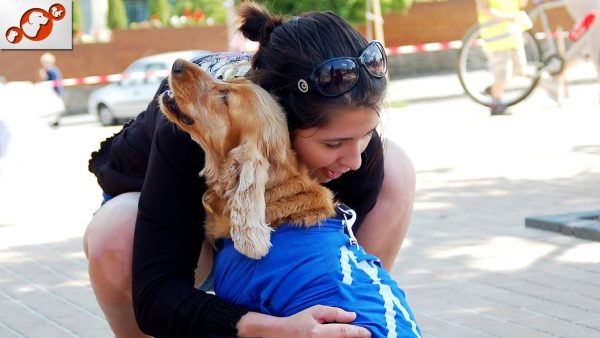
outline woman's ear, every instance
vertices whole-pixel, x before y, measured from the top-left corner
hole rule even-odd
[[[265,199],[265,190],[268,177],[269,164],[265,156],[259,149],[259,141],[249,136],[243,143],[229,152],[224,166],[225,172],[221,174],[220,181],[226,184],[224,195],[227,200],[230,211],[231,227],[230,234],[237,251],[251,258],[258,259],[266,255],[271,247],[270,236],[272,229],[265,221],[266,208]]]

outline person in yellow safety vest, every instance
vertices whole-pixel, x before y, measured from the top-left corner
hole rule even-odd
[[[481,37],[484,41],[483,50],[487,53],[494,78],[494,81],[490,88],[490,93],[492,97],[491,115],[508,115],[507,106],[501,100],[507,85],[513,76],[523,74],[526,62],[525,50],[522,35],[523,31],[530,28],[531,22],[522,9],[527,4],[527,0],[475,0],[478,14],[478,22],[481,26]]]

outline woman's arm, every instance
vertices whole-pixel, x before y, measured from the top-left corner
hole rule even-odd
[[[356,235],[359,243],[364,247],[366,251],[378,257],[386,270],[391,271],[395,260],[406,235],[412,215],[416,181],[414,168],[411,161],[403,150],[396,144],[388,140],[385,145],[384,162],[384,176],[381,188],[375,205],[368,214]]]
[[[149,160],[140,199],[134,239],[132,270],[132,294],[136,319],[142,331],[155,337],[198,337],[210,335],[219,336],[236,336],[235,325],[248,310],[221,300],[215,296],[207,294],[194,288],[194,272],[204,236],[203,224],[204,214],[201,197],[206,187],[198,173],[203,167],[203,153],[198,145],[186,134],[162,117],[156,98],[146,112],[146,119],[155,115],[157,127],[153,137]]]

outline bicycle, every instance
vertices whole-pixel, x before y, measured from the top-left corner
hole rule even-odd
[[[595,15],[584,31],[577,40],[560,49],[559,41],[565,37],[559,35],[557,40],[551,28],[546,11],[555,8],[565,7],[567,0],[556,0],[546,2],[536,1],[535,5],[527,14],[532,23],[539,22],[543,30],[539,32],[535,30],[535,25],[530,29],[522,32],[526,58],[526,63],[522,74],[514,74],[504,92],[501,103],[510,106],[520,102],[528,97],[534,90],[538,84],[544,71],[552,75],[560,75],[566,64],[579,55],[587,40],[593,36],[585,33],[590,31],[591,25],[599,25],[598,20],[594,21]],[[469,29],[462,40],[462,45],[459,49],[457,63],[457,72],[459,80],[466,94],[476,102],[486,106],[491,106],[492,102],[490,86],[495,80],[489,66],[488,54],[483,50],[484,42],[481,36],[481,30],[496,23],[490,22],[485,24],[477,24]],[[589,21],[591,15],[598,14],[592,11],[584,19]]]

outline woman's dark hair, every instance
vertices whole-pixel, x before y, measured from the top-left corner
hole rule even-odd
[[[251,80],[276,96],[286,112],[290,131],[300,128],[307,128],[324,126],[329,122],[327,111],[332,108],[345,107],[370,107],[379,112],[386,88],[386,78],[374,79],[361,66],[358,83],[352,90],[341,96],[333,98],[325,97],[314,91],[303,93],[298,90],[297,83],[299,79],[307,78],[311,73],[314,66],[329,58],[346,56],[357,57],[368,44],[367,40],[345,20],[331,12],[312,12],[288,19],[271,14],[263,6],[250,2],[238,6],[238,14],[241,20],[240,30],[247,39],[257,41],[260,45],[252,60],[252,67],[248,75]]]

